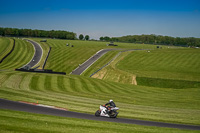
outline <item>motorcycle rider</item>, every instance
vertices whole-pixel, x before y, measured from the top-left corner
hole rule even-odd
[[[110,110],[112,107],[116,107],[116,106],[113,100],[111,99],[110,98],[109,102],[104,105],[105,106],[107,110],[106,109],[107,113],[112,114],[112,111]],[[108,105],[110,106],[107,106]]]

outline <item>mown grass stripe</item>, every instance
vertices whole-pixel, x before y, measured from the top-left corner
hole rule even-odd
[[[98,88],[97,90],[98,87],[97,86],[93,84],[92,80],[85,78],[82,77],[83,81],[84,79],[90,91],[91,92],[95,94],[95,93],[99,93],[100,92]]]
[[[10,76],[2,74],[0,75],[0,79],[1,83],[0,81],[0,88],[2,85],[9,77]]]
[[[108,83],[109,84],[104,84],[104,85],[110,92],[111,93],[112,91],[113,94],[120,93],[120,90],[117,90],[114,88]]]
[[[110,93],[111,92],[107,85],[106,84],[106,83],[99,81],[100,82],[97,81],[93,82],[94,86],[95,84],[97,88],[101,91],[106,94],[106,93]]]
[[[20,87],[19,86],[22,79],[22,76],[18,74],[19,75],[12,75],[4,82],[2,86],[6,86],[4,87],[19,89]]]
[[[82,85],[82,88],[86,91],[84,92],[92,93],[96,93],[95,88],[94,90],[94,86],[91,85],[90,81],[88,81],[88,80],[81,77],[79,79]]]
[[[66,89],[64,83],[64,76],[58,76],[57,79],[57,86],[60,91],[65,92],[66,92]]]
[[[31,90],[39,90],[38,85],[39,76],[38,75],[34,75],[31,80],[30,86]]]
[[[33,75],[24,74],[23,77],[22,82],[20,84],[20,89],[25,90],[30,90],[30,83],[32,79]]]
[[[112,85],[110,82],[109,84],[112,88],[116,88],[117,91],[118,89],[118,93],[127,94],[133,93],[128,89],[124,89],[124,88],[119,86],[112,83]]]
[[[87,88],[84,88],[88,86],[85,84],[83,84],[85,83],[81,81],[80,77],[77,76],[76,81],[75,79],[76,84],[76,88],[80,89],[79,90],[79,92],[85,93],[89,93],[88,92]]]
[[[86,93],[91,93],[91,90],[92,88],[89,89],[87,84],[85,80],[80,77],[79,76],[78,80],[81,84],[81,86],[82,90]]]
[[[75,79],[73,78],[69,78],[70,86],[71,90],[78,91],[77,89],[79,88],[76,88],[75,83]]]
[[[8,58],[5,59],[6,62],[7,60],[8,63],[7,63],[5,62],[4,67],[11,67],[17,63],[15,62],[19,59],[19,55],[22,53],[22,49],[19,48],[23,46],[20,45],[22,44],[16,41],[16,48],[14,49],[15,53],[13,51],[10,56],[9,56],[12,61],[13,62],[9,61],[9,63],[8,61]]]
[[[58,81],[58,76],[51,76],[51,81],[50,79],[51,83],[51,90],[56,91],[54,92],[59,92],[60,90],[58,87],[57,79]]]
[[[0,57],[8,50],[5,49],[9,48],[10,44],[10,40],[7,38],[2,38],[1,36],[0,41],[0,48],[1,46],[0,53]],[[1,59],[2,58],[0,58],[0,59]]]
[[[40,91],[45,91],[45,89],[49,89],[50,88],[46,88],[45,80],[46,76],[47,75],[40,75],[39,78],[38,82],[38,86],[37,86]]]
[[[13,40],[14,39],[6,38],[0,38],[0,49],[1,47],[0,52],[0,60],[1,62],[3,58],[10,52],[13,47],[14,44],[12,43],[14,43]]]
[[[44,89],[49,91],[52,90],[53,91],[51,82],[52,80],[51,81],[52,77],[53,76],[47,75],[46,75],[44,79],[45,88]]]
[[[90,83],[91,81],[91,83],[94,87],[98,93],[105,93],[104,89],[102,89],[102,88],[98,83],[98,81],[91,80]]]
[[[61,84],[63,84],[65,89],[66,89],[67,92],[72,92],[73,91],[71,87],[70,78],[68,77],[64,77],[63,79],[63,83]]]

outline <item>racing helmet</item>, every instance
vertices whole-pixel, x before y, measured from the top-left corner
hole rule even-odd
[[[110,99],[109,102],[112,102],[114,100]]]

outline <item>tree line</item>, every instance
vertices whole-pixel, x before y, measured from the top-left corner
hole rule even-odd
[[[156,44],[167,45],[171,45],[188,46],[193,46],[200,47],[200,38],[189,37],[185,38],[175,37],[166,36],[158,35],[150,34],[152,35],[131,35],[119,37],[111,37],[111,38],[107,36],[98,38],[102,41],[106,41],[123,42],[133,43],[150,44]]]
[[[47,30],[39,30],[35,29],[35,30],[30,29],[26,29],[10,28],[4,28],[0,27],[0,36],[17,36],[21,37],[19,36],[28,37],[42,37],[53,38],[64,39],[75,40],[76,38],[76,33],[70,32],[69,31],[55,30],[45,31]]]

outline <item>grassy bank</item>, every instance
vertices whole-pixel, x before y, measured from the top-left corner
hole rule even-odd
[[[115,60],[111,62],[109,66],[107,66],[100,71],[91,77],[111,81],[124,83],[155,87],[164,88],[173,88],[177,89],[184,88],[200,88],[200,70],[198,66],[200,65],[198,59],[200,57],[199,50],[193,49],[160,49],[147,52],[146,50],[140,51],[134,51],[124,52],[119,55]],[[102,59],[95,63],[88,69],[98,69],[92,66],[97,66],[100,64],[99,68],[104,65],[100,63],[106,64],[105,60]]]
[[[4,38],[0,37],[0,60],[1,62],[2,58],[6,56],[11,50],[13,46],[13,40],[9,38]]]
[[[153,87],[166,88],[182,89],[193,88],[200,88],[200,82],[198,81],[194,81],[180,80],[164,79],[155,78],[141,77],[137,77],[137,83],[138,85],[149,86]]]
[[[157,78],[166,79],[179,80],[200,81],[200,64],[199,60],[200,56],[200,50],[198,49],[191,49],[187,48],[185,49],[169,49],[157,50],[153,50],[149,52],[145,51],[136,51],[131,53],[122,60],[117,64],[117,68],[124,71],[135,74],[138,76],[143,77]]]
[[[34,49],[32,45],[32,44],[29,43],[25,41],[20,39],[16,39],[15,43],[15,47],[13,51],[0,65],[0,69],[7,69],[14,70],[15,68],[19,68],[23,66],[29,62],[32,58],[34,53]]]
[[[0,72],[0,97],[3,98],[18,101],[22,101],[37,102],[48,105],[52,105],[61,107],[66,108],[72,111],[83,112],[94,114],[94,113],[98,108],[100,104],[105,104],[109,99],[113,99],[120,108],[120,113],[119,117],[123,117],[141,119],[179,123],[200,124],[200,105],[200,101],[198,93],[199,89],[167,89],[138,86],[107,81],[79,76],[69,76],[57,75],[41,74],[33,73],[11,72]]]

